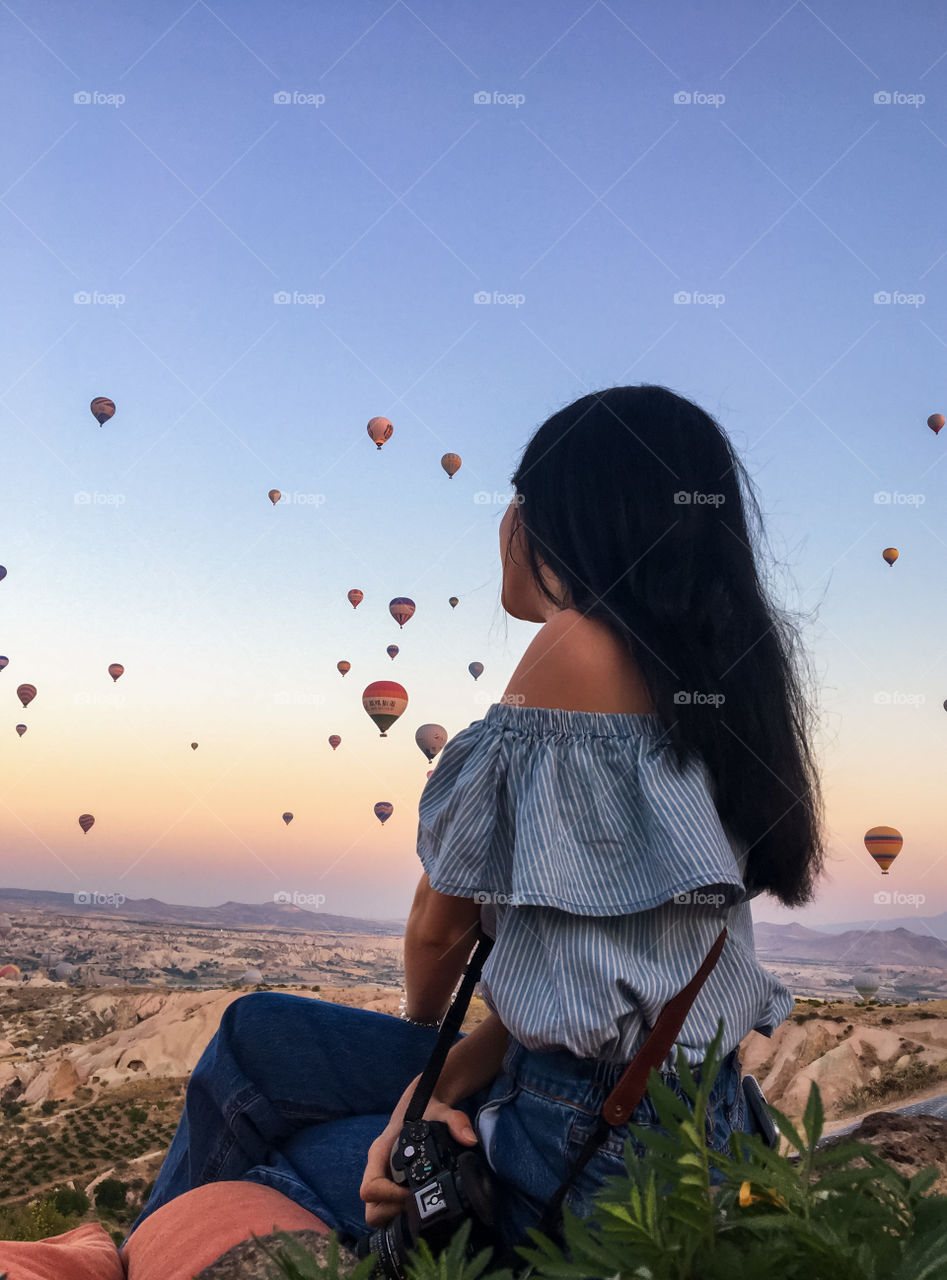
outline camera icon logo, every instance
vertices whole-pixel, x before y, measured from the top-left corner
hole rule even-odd
[[[891,303],[891,294],[887,291],[876,291],[873,297],[874,303],[878,305],[886,305]]]
[[[91,295],[88,291],[79,291],[73,294],[73,298],[74,304],[81,305],[86,305],[90,304],[92,300]]]
[[[77,905],[89,905],[91,902],[92,896],[90,891],[76,891],[74,894],[74,903]]]
[[[74,496],[74,502],[78,505],[86,505],[91,503],[91,496],[89,492],[85,491],[79,491]]]
[[[887,105],[892,103],[892,96],[891,92],[885,91],[876,91],[873,96],[873,102],[877,105]]]
[[[279,904],[286,905],[292,903],[292,894],[287,891],[276,891],[273,899],[275,904]]]
[[[290,293],[286,291],[275,292],[273,296],[273,300],[275,304],[288,304],[292,301]]]
[[[690,304],[692,300],[691,292],[687,291],[676,291],[673,297],[673,301],[675,305],[683,305]]]
[[[674,94],[673,100],[675,104],[680,105],[690,104],[692,100],[692,96],[690,92],[686,91],[679,91]]]
[[[73,99],[75,105],[88,105],[91,101],[91,93],[87,91],[79,91],[74,94]]]
[[[675,895],[673,901],[677,905],[687,905],[691,903],[692,895],[690,892],[683,892]]]
[[[274,93],[273,98],[274,104],[283,105],[291,103],[292,99],[291,93],[284,91],[281,91]]]
[[[891,503],[891,495],[890,491],[879,491],[874,494],[873,500],[875,504],[883,505]]]
[[[491,102],[491,96],[489,92],[485,91],[479,91],[474,93],[473,100],[475,105],[489,105]]]
[[[675,505],[689,505],[692,501],[692,496],[690,492],[686,491],[677,491],[673,496],[673,501]]]
[[[690,705],[692,701],[692,694],[688,691],[679,691],[674,692],[672,701],[674,705]]]
[[[889,891],[881,890],[875,893],[873,900],[876,905],[891,905],[891,894]]]
[[[491,304],[491,294],[486,291],[479,291],[474,294],[474,303],[478,305]]]

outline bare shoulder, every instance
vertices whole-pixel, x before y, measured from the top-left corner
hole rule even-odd
[[[504,694],[504,699],[531,706],[611,713],[653,713],[653,704],[637,664],[619,637],[603,622],[567,608],[553,615],[532,640],[513,674]]]

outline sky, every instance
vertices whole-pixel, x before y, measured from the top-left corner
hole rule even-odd
[[[946,910],[947,438],[926,428],[928,414],[947,411],[946,35],[939,3],[733,2],[482,4],[165,0],[139,6],[14,0],[1,6],[0,216],[6,324],[0,352],[0,419],[6,444],[0,482],[0,642],[0,885],[205,904],[307,895],[332,913],[403,919],[417,881],[417,802],[429,767],[413,735],[427,721],[457,733],[499,698],[537,627],[503,614],[498,532],[520,451],[548,414],[593,388],[656,382],[694,400],[719,420],[747,464],[763,503],[777,600],[799,613],[820,701],[818,752],[827,804],[829,864],[814,905],[791,915],[764,897],[755,918],[809,924]],[[363,687],[394,678],[409,691],[408,711],[383,740],[360,706]],[[905,848],[883,881],[861,838],[876,823],[897,826]],[[379,452],[365,431],[371,416],[388,416],[395,432]],[[399,594],[416,600],[417,614],[400,631],[387,606]],[[118,411],[100,428],[87,407],[94,396],[111,396]],[[464,460],[450,481],[439,464],[448,450]],[[14,692],[25,681],[39,690],[25,711]],[[372,813],[379,799],[395,805],[384,827]]]

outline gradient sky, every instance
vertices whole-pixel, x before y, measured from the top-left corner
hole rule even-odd
[[[666,384],[716,415],[750,466],[767,518],[778,599],[808,614],[802,630],[821,687],[821,757],[831,838],[830,872],[803,923],[907,914],[912,906],[875,904],[879,889],[923,897],[922,915],[947,909],[944,833],[947,670],[947,439],[926,429],[928,414],[947,410],[946,40],[940,3],[586,3],[228,3],[70,4],[63,0],[12,0],[2,5],[2,248],[7,320],[0,373],[5,466],[0,474],[0,649],[11,661],[0,677],[0,884],[210,904],[289,892],[323,895],[328,912],[403,917],[417,878],[417,802],[428,766],[412,738],[423,721],[458,732],[500,696],[536,626],[503,619],[497,535],[512,470],[531,432],[552,411],[591,389],[633,381]],[[383,741],[359,705],[365,683],[396,678],[409,690],[409,710]],[[904,832],[904,853],[884,882],[861,844],[865,828],[881,822]],[[379,454],[364,430],[373,414],[390,416],[396,432]],[[391,596],[411,595],[418,612],[401,632],[386,610]],[[87,407],[97,394],[117,401],[115,419],[99,429]],[[13,691],[25,680],[40,693],[24,713]],[[450,482],[438,464],[448,449],[464,459]],[[395,804],[384,828],[371,813],[380,798]],[[757,919],[790,918],[766,898]],[[97,824],[83,837],[75,818],[88,810]],[[353,585],[366,593],[357,612],[344,599]],[[893,570],[880,559],[886,545],[902,551]],[[117,660],[127,671],[114,687],[105,668]],[[476,658],[486,669],[476,686],[466,668]],[[325,300],[274,302],[280,292]]]

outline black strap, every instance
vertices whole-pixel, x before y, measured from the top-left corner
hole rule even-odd
[[[459,1031],[484,964],[494,944],[494,940],[483,934],[467,965],[463,981],[440,1027],[435,1046],[408,1105],[404,1118],[405,1123],[420,1120],[430,1100],[446,1059]]]

